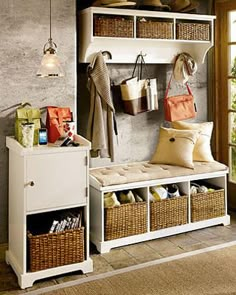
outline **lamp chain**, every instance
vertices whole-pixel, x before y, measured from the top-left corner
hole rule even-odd
[[[52,39],[51,34],[52,36],[51,31],[52,31],[51,28],[51,0],[50,1],[50,36],[49,41],[51,44],[52,41]]]

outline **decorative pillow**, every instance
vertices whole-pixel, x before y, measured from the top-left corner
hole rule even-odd
[[[200,134],[193,151],[193,161],[213,162],[214,160],[213,156],[212,155],[210,141],[211,143],[211,138],[213,127],[213,122],[195,123],[191,123],[176,121],[177,122],[172,122],[172,127],[176,129],[183,130],[199,130]]]
[[[181,166],[189,168],[194,168],[193,161],[193,149],[199,135],[199,130],[180,130],[169,128],[160,127],[159,139],[156,150],[150,162],[154,164],[165,164]]]

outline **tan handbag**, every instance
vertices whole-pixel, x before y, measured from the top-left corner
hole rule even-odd
[[[121,95],[123,103],[124,108],[124,112],[131,115],[136,115],[139,113],[145,112],[151,110],[158,109],[157,90],[156,79],[142,79],[142,70],[145,65],[144,59],[141,54],[137,56],[133,72],[131,78],[126,80],[120,85],[121,91]],[[138,74],[139,75],[135,76],[136,68],[138,70]],[[155,88],[155,91],[150,91]]]

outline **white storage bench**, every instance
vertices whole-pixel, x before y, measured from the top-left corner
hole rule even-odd
[[[228,168],[224,165],[216,161],[214,162],[194,162],[194,169],[190,169],[177,166],[151,164],[148,162],[140,162],[116,165],[90,169],[90,239],[96,246],[100,253],[109,252],[111,248],[168,236],[220,224],[228,225],[230,222],[230,217],[227,213],[227,187],[226,176],[228,172]],[[104,208],[104,194],[110,192],[120,192],[118,191],[131,190],[136,192],[142,197],[143,202],[124,204],[117,207],[109,208]],[[151,201],[149,193],[149,188],[157,185],[165,185],[167,184],[177,184],[181,192],[181,196],[158,201]],[[203,181],[215,189],[210,192],[190,195],[190,183],[195,181]]]

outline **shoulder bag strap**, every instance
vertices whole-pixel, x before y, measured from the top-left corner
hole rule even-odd
[[[187,82],[185,84],[189,94],[192,95],[193,95],[191,90],[190,87]]]
[[[173,73],[172,73],[170,77],[170,79],[167,86],[165,93],[164,99],[167,99],[168,97],[168,93],[170,88],[170,84],[172,79]]]
[[[28,102],[24,102],[23,104],[23,102],[19,104],[19,108],[25,108],[27,106],[32,107],[32,105]]]

